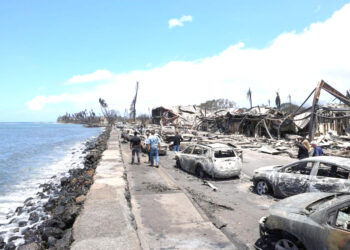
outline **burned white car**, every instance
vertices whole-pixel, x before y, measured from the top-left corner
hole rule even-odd
[[[169,146],[167,143],[165,143],[161,137],[157,135],[160,141],[160,146],[159,155],[161,156],[165,156],[167,154],[167,150]],[[147,146],[145,140],[146,142],[146,136],[142,135],[140,136],[141,140],[141,146],[142,152],[146,153],[147,151]]]
[[[211,144],[194,144],[189,146],[181,152],[177,153],[175,157],[176,161],[176,166],[186,171],[194,174],[201,178],[208,176],[215,178],[229,178],[235,176],[239,176],[241,171],[242,163],[241,159],[236,152],[234,148],[224,144],[218,143],[213,143]]]
[[[274,249],[278,250],[283,249],[302,250],[327,249],[338,249],[343,250],[350,249],[350,193],[306,193],[284,199],[269,208],[269,216],[260,219],[260,234],[261,238],[256,242],[255,247],[258,249]]]
[[[165,142],[170,143],[172,141],[173,141],[175,135],[176,129],[174,126],[162,126],[161,129],[161,134]]]
[[[303,159],[287,165],[281,166],[272,166],[260,168],[254,171],[253,182],[257,193],[261,195],[270,193],[278,197],[286,197],[300,193],[311,192],[350,192],[350,159],[340,157],[322,156]]]

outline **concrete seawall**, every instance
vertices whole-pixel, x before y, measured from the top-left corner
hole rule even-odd
[[[71,249],[75,250],[102,249],[106,250],[111,249],[140,249],[140,245],[136,231],[134,226],[133,217],[127,201],[125,197],[125,192],[127,184],[124,178],[124,167],[120,151],[118,134],[116,130],[112,130],[108,143],[107,149],[103,154],[101,161],[96,169],[96,173],[94,177],[94,182],[87,196],[82,212],[77,219],[73,227],[73,236],[75,241],[72,245]]]

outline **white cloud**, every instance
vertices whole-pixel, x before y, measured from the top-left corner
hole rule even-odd
[[[292,32],[282,34],[272,41],[271,46],[261,49],[246,48],[243,42],[231,46],[217,55],[192,61],[172,61],[163,66],[120,74],[114,74],[109,81],[88,89],[81,93],[66,93],[58,96],[36,97],[29,103],[29,108],[38,110],[65,102],[72,103],[72,107],[87,108],[91,107],[98,109],[98,97],[104,98],[111,107],[124,113],[124,109],[129,108],[134,94],[136,81],[140,81],[140,86],[137,104],[137,112],[148,112],[148,109],[159,105],[197,104],[206,100],[216,98],[227,98],[235,101],[241,106],[248,106],[246,95],[247,90],[251,87],[254,105],[266,104],[269,99],[274,103],[275,93],[279,88],[282,101],[286,102],[290,93],[293,102],[301,103],[316,86],[319,80],[323,79],[337,89],[343,92],[349,88],[350,68],[348,61],[350,57],[350,34],[347,30],[350,22],[350,4],[348,4],[326,21],[312,24],[300,33]],[[66,110],[70,112],[78,110]]]
[[[173,28],[177,26],[184,26],[184,22],[192,22],[193,18],[193,17],[189,15],[185,15],[178,19],[174,18],[175,19],[171,19],[168,21],[169,29]]]
[[[96,70],[96,71],[90,74],[80,75],[76,75],[71,78],[67,81],[67,84],[79,84],[86,83],[90,82],[103,81],[111,79],[113,75],[110,71],[106,70]]]
[[[64,95],[54,96],[47,96],[49,97],[43,96],[37,96],[33,99],[27,103],[30,110],[42,110],[46,105],[54,103],[59,103],[67,101],[69,101],[69,96],[66,94],[62,94]]]

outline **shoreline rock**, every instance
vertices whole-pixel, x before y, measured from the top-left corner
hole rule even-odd
[[[19,245],[17,249],[69,249],[73,240],[72,235],[72,227],[76,219],[80,212],[85,200],[86,195],[93,183],[93,177],[97,166],[101,158],[103,152],[106,150],[111,128],[107,127],[105,131],[100,134],[97,138],[87,142],[84,152],[86,153],[83,164],[83,168],[68,170],[69,176],[61,178],[58,186],[47,182],[39,187],[43,190],[36,195],[44,199],[48,199],[43,208],[48,215],[43,218],[33,209],[29,215],[28,221],[21,221],[20,225],[29,225],[41,221],[40,225],[26,228],[22,232],[24,243]],[[0,236],[0,249],[13,249],[15,238],[10,240],[6,244]],[[29,197],[24,203],[23,207],[18,208],[17,213],[20,213],[25,205],[29,210],[33,205],[31,202],[33,198]]]

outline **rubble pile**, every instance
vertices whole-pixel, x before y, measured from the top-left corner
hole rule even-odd
[[[229,144],[242,149],[247,148],[269,154],[287,154],[295,159],[298,150],[294,143],[296,139],[307,139],[315,142],[324,149],[325,155],[350,157],[350,99],[339,92],[322,80],[298,108],[293,111],[285,112],[276,107],[260,106],[249,108],[229,108],[213,111],[209,111],[195,105],[170,107],[160,106],[152,109],[151,124],[147,125],[146,129],[155,131],[167,143],[171,144],[176,130],[184,137],[181,149],[194,142],[220,142]],[[321,106],[318,102],[322,88],[344,104],[337,104],[333,103]],[[129,137],[139,127],[135,126],[124,127],[125,138]],[[307,108],[303,107],[314,94],[312,107]]]

